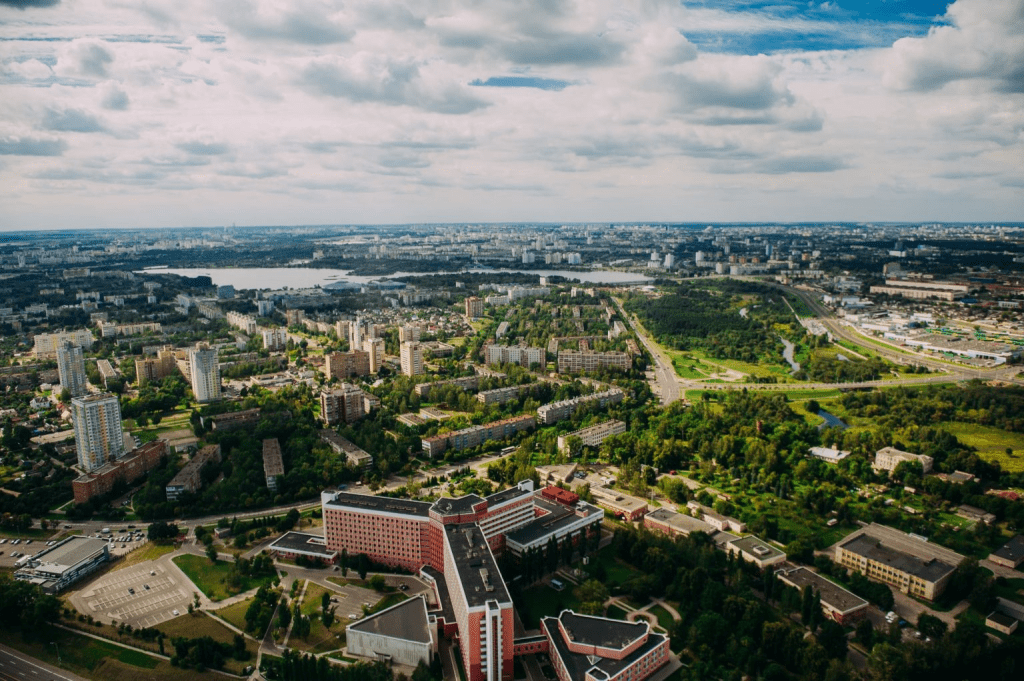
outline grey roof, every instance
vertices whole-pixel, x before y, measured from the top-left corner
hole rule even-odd
[[[347,626],[346,629],[367,632],[418,643],[430,643],[431,639],[425,598],[419,596],[404,601]]]
[[[320,535],[289,531],[270,544],[270,548],[287,552],[299,551],[316,554],[325,558],[332,558],[337,555],[337,551],[328,549],[325,543],[325,538]]]
[[[1003,546],[991,554],[1003,559],[1014,562],[1018,562],[1024,559],[1024,535],[1016,535]]]
[[[506,502],[506,501],[531,494],[531,492],[521,489],[517,485],[490,495],[485,498],[489,505],[495,505]]]
[[[425,517],[429,517],[430,503],[404,499],[348,493],[344,492],[336,492],[333,499],[327,502],[327,506],[338,507],[350,507],[362,510],[372,510]]]
[[[677,512],[665,507],[660,507],[648,513],[646,518],[661,522],[667,524],[676,531],[684,534],[688,534],[694,532],[704,532],[712,536],[717,530],[702,520],[693,517],[689,515]]]
[[[815,591],[820,592],[821,603],[841,613],[847,613],[868,606],[867,601],[804,567],[800,566],[792,569],[780,570],[777,574],[779,578],[802,590],[805,585],[809,585]]]
[[[568,525],[576,521],[575,508],[549,501],[538,495],[534,495],[534,506],[548,512],[546,515],[537,517],[525,525],[506,534],[506,541],[522,545],[527,545],[541,538],[557,533],[563,526]],[[603,517],[603,510],[585,502],[582,502],[587,518],[597,513]]]
[[[428,565],[422,567],[420,572],[434,581],[437,590],[438,602],[437,608],[430,612],[434,612],[439,619],[443,619],[448,624],[455,624],[456,622],[452,603],[446,580],[443,573]]]
[[[34,569],[50,572],[61,573],[83,562],[91,559],[106,549],[108,543],[104,540],[75,535],[37,554],[31,559],[30,564],[38,566]]]
[[[1016,618],[999,611],[994,611],[985,618],[1001,626],[1008,627],[1013,626],[1013,624],[1017,622]]]
[[[937,558],[925,559],[886,545],[882,541],[867,534],[862,533],[842,545],[843,549],[851,552],[876,562],[881,563],[929,582],[936,582],[955,570],[956,566],[945,563]]]
[[[729,543],[740,550],[756,557],[760,560],[765,560],[784,555],[782,551],[753,535],[749,535],[740,539],[735,540]]]
[[[433,503],[432,510],[441,515],[456,515],[469,514],[473,512],[473,507],[484,500],[475,494],[470,494],[456,498],[441,498]]]
[[[457,574],[469,607],[482,606],[488,601],[494,600],[500,603],[510,602],[510,598],[497,564],[480,528],[474,523],[458,523],[445,526],[446,541],[453,555]]]
[[[541,627],[549,632],[549,637],[553,644],[552,654],[558,654],[572,681],[583,681],[589,670],[594,678],[611,678],[640,658],[646,655],[654,648],[663,643],[666,637],[660,634],[650,633],[646,642],[635,651],[621,660],[595,657],[571,652],[568,648],[558,627],[558,619],[565,621],[565,616],[569,615],[577,619],[581,617],[569,611],[563,611],[559,618],[546,617],[541,620]],[[613,628],[617,625],[646,628],[645,624],[630,624],[616,620],[601,618],[588,618],[596,621],[589,624],[589,629],[600,637],[600,630],[605,627]],[[636,635],[629,642],[636,640]]]
[[[559,615],[559,619],[570,640],[577,643],[612,649],[624,649],[649,630],[648,624],[636,622],[632,623],[613,619],[584,615],[579,615],[566,609]]]

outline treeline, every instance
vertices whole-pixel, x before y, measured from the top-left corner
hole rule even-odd
[[[794,377],[800,380],[823,383],[863,382],[877,380],[890,372],[892,366],[884,360],[872,357],[865,360],[849,360],[845,361],[829,357],[812,356],[807,362],[803,363],[800,370],[795,373]]]
[[[933,386],[916,389],[899,388],[895,390],[847,393],[842,399],[843,406],[851,415],[872,418],[878,425],[892,429],[912,425],[931,425],[945,421],[957,421],[995,427],[1012,432],[1024,432],[1024,388],[1017,386],[1002,386],[995,388],[978,381],[973,381],[965,386]]]
[[[390,666],[382,661],[368,662],[358,662],[344,666],[331,664],[326,657],[319,657],[286,649],[280,661],[269,661],[265,663],[266,677],[272,681],[392,681],[393,677]]]
[[[0,571],[0,631],[20,630],[23,636],[30,636],[33,632],[37,632],[42,625],[59,621],[61,612],[61,602],[54,596],[44,594],[40,587],[25,581],[15,580],[10,573]]]

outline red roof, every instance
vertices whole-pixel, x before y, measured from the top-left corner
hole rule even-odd
[[[554,486],[547,486],[542,492],[543,497],[568,505],[575,505],[579,500],[579,496],[573,492]]]

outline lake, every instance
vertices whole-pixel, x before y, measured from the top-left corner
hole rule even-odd
[[[136,274],[155,273],[167,273],[190,277],[209,276],[215,285],[230,285],[239,290],[256,289],[311,288],[317,286],[324,286],[339,281],[346,281],[362,285],[371,281],[408,276],[422,276],[429,273],[398,272],[388,275],[365,276],[351,275],[348,270],[295,267],[277,267],[273,268],[156,268],[136,271]],[[539,276],[560,276],[570,279],[576,279],[584,283],[609,284],[653,281],[651,277],[627,272],[609,271],[580,272],[565,270],[469,269],[452,272],[439,272],[435,274],[480,273],[524,273]]]

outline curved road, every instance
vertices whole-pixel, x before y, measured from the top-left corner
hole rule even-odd
[[[866,388],[905,385],[922,385],[948,383],[973,379],[1000,380],[1020,384],[1024,382],[1016,377],[1020,367],[999,367],[988,369],[977,369],[955,366],[912,351],[885,348],[872,343],[868,348],[897,365],[911,362],[942,373],[894,380],[878,380],[861,382],[831,383],[768,384],[756,383],[711,383],[678,377],[671,361],[659,345],[652,341],[639,320],[625,312],[619,299],[613,298],[620,312],[654,359],[656,390],[661,397],[662,404],[668,404],[682,398],[687,390],[721,390],[748,389],[781,391],[799,389],[821,390]],[[864,346],[866,341],[857,334],[844,326],[809,292],[777,284],[773,284],[778,288],[801,298],[833,336]]]

